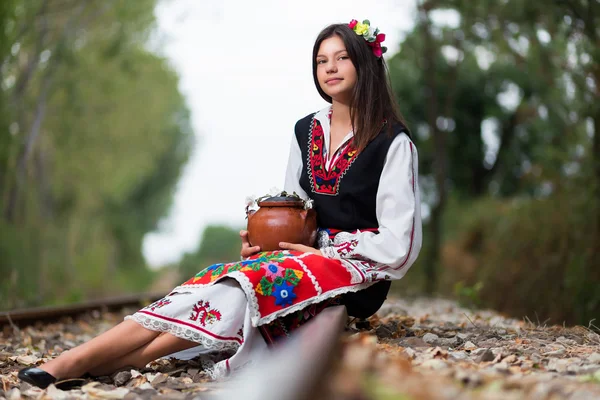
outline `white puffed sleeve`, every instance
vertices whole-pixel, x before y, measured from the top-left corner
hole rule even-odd
[[[301,151],[297,140],[294,134],[292,138],[289,155],[284,184],[284,190],[289,193],[297,193],[301,198],[305,199],[309,198],[305,191],[301,187],[299,182],[303,166]]]
[[[420,207],[420,196],[418,184],[418,155],[415,147],[406,134],[400,134],[393,141],[388,151],[380,179],[376,200],[376,214],[378,222],[378,233],[370,232],[361,232],[352,236],[352,242],[321,249],[325,256],[332,258],[364,260],[372,262],[376,265],[376,269],[385,274],[387,279],[401,279],[417,258],[422,244],[422,229]]]

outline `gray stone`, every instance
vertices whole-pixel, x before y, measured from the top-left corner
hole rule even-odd
[[[449,355],[456,360],[465,360],[469,358],[468,354],[466,352],[462,351],[452,351],[454,352],[450,352]]]
[[[555,371],[561,373],[563,373],[567,371],[567,366],[568,368],[569,361],[565,359],[559,359],[553,358],[548,362],[547,369],[550,371]]]
[[[132,377],[132,376],[131,372],[127,371],[121,371],[116,374],[113,378],[113,382],[115,386],[122,386],[126,384]]]
[[[404,309],[396,304],[390,302],[386,302],[379,310],[376,314],[381,317],[385,317],[394,314],[392,315],[403,316],[407,316],[408,312]]]
[[[463,348],[466,350],[472,351],[476,349],[476,345],[470,341],[468,341],[464,343]]]
[[[390,326],[383,324],[376,328],[375,332],[378,338],[390,338],[393,336],[394,332],[391,328]]]
[[[483,362],[493,361],[495,359],[495,355],[494,354],[491,350],[487,349],[485,349],[485,351],[480,354],[477,359],[476,362],[480,363]]]
[[[448,338],[442,338],[438,340],[439,345],[445,347],[456,347],[460,342],[460,340],[455,336],[456,337]]]
[[[410,337],[402,339],[402,340],[398,343],[404,347],[412,348],[427,347],[432,347],[422,339],[417,337]]]
[[[592,353],[589,357],[588,355],[587,361],[591,363],[600,363],[600,353],[594,352],[596,353]]]
[[[563,355],[567,352],[566,351],[563,347],[563,349],[560,349],[543,353],[544,356],[554,357],[558,357]]]
[[[430,344],[434,344],[439,340],[439,336],[435,334],[430,333],[426,333],[422,338],[423,341]]]

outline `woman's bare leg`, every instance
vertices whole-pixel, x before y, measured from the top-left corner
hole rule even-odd
[[[146,344],[138,348],[123,356],[99,365],[87,371],[94,376],[101,376],[110,374],[129,366],[137,368],[142,368],[152,361],[164,356],[194,347],[198,346],[198,343],[179,338],[167,333],[163,333]]]
[[[136,349],[147,344],[157,337],[161,333],[144,328],[139,324],[130,320],[126,320],[91,340],[63,353],[58,357],[38,367],[59,379],[79,377],[80,376],[97,366],[111,361],[120,358]]]

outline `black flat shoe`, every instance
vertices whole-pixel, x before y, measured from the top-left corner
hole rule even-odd
[[[44,389],[51,384],[56,382],[57,380],[55,377],[43,370],[38,368],[26,368],[19,371],[18,378],[22,381],[38,387]]]
[[[80,388],[85,384],[89,381],[87,379],[79,378],[73,378],[71,379],[67,379],[55,382],[54,385],[55,383],[56,388],[65,391]]]

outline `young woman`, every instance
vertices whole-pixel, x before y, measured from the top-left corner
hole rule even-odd
[[[105,375],[129,366],[141,368],[154,359],[187,350],[188,356],[217,350],[225,358],[213,365],[214,377],[221,377],[251,362],[250,354],[285,336],[330,304],[345,304],[350,316],[367,317],[376,312],[386,298],[391,280],[401,279],[417,258],[421,245],[421,227],[417,153],[407,129],[395,107],[382,54],[387,50],[380,45],[386,36],[371,28],[369,21],[327,26],[319,35],[313,49],[313,77],[318,92],[331,106],[298,120],[295,125],[284,188],[314,202],[319,230],[318,242],[312,247],[291,243],[279,243],[282,251],[260,252],[260,248],[249,246],[247,232],[241,231],[243,261],[211,266],[176,288],[164,298],[140,310],[112,329],[40,366],[19,371],[19,378],[43,388],[58,380],[85,375]]]

